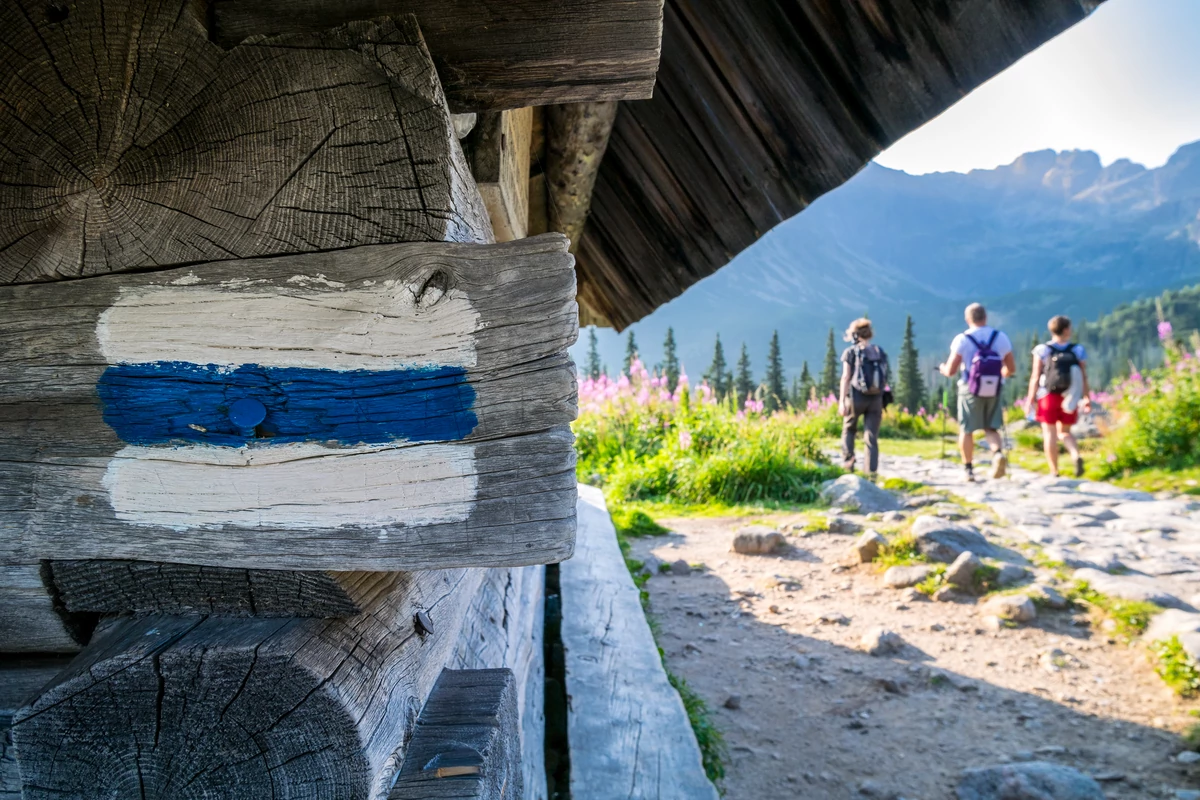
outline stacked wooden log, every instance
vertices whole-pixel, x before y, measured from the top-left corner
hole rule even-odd
[[[656,63],[662,3],[636,0],[615,10],[576,0],[557,10],[516,3],[550,25],[589,26],[596,36],[559,41],[523,16],[464,2],[433,8],[405,2],[85,0],[61,4],[16,0],[0,5],[0,142],[0,399],[0,793],[35,798],[303,798],[542,797],[542,564],[570,557],[575,533],[574,371],[566,352],[577,332],[573,259],[561,234],[522,239],[528,231],[532,104],[648,96]],[[465,153],[441,80],[447,79],[456,111],[481,112]],[[442,50],[431,56],[413,9]]]

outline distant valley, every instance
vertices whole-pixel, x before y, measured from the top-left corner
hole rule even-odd
[[[714,337],[719,332],[731,362],[745,341],[759,377],[772,330],[779,329],[785,366],[794,375],[805,358],[816,369],[831,325],[840,333],[851,318],[867,313],[876,324],[880,343],[897,353],[906,313],[913,315],[923,360],[932,363],[961,324],[961,310],[968,301],[984,300],[1000,324],[1014,334],[1042,329],[1048,316],[1063,312],[1077,318],[1096,318],[1122,303],[1200,281],[1200,142],[1180,148],[1164,166],[1151,170],[1123,159],[1104,167],[1093,151],[1033,151],[998,169],[914,176],[871,164],[849,182],[772,231],[728,266],[632,327],[646,362],[657,362],[667,326],[673,326],[687,372],[698,378],[710,362]],[[601,330],[601,357],[613,373],[621,367],[625,335]],[[586,334],[573,352],[582,363]]]

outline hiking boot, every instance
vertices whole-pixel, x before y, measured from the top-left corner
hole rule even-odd
[[[1006,473],[1007,463],[1007,458],[1004,452],[1000,451],[994,454],[992,464],[991,477],[994,479],[999,479],[1004,477]]]
[[[971,483],[975,482],[975,477],[973,471],[973,464],[968,463],[964,465],[965,481]]]
[[[851,473],[855,472],[856,460],[857,459],[851,458],[843,462],[843,467],[846,472]]]
[[[1082,457],[1080,457],[1075,459],[1074,466],[1075,464],[1075,477],[1078,478],[1083,477],[1084,473],[1084,462]]]

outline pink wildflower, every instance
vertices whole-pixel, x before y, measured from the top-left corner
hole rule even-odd
[[[1158,335],[1161,341],[1166,341],[1170,339],[1173,331],[1172,324],[1166,320],[1158,322],[1157,329]]]
[[[685,450],[689,449],[692,443],[692,436],[688,430],[684,429],[679,431],[679,448]]]

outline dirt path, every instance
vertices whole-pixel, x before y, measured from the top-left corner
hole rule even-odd
[[[1197,720],[1154,673],[1143,649],[1114,643],[1078,610],[1042,611],[1034,623],[995,631],[986,625],[973,598],[940,603],[883,586],[879,569],[869,564],[849,568],[841,564],[854,537],[826,532],[788,538],[793,546],[780,556],[742,556],[729,551],[734,531],[751,521],[782,527],[796,518],[783,515],[763,518],[659,520],[673,530],[671,536],[634,540],[635,558],[705,565],[688,575],[656,574],[646,585],[669,667],[688,681],[709,704],[730,748],[726,796],[734,800],[871,797],[934,800],[952,797],[962,769],[1035,759],[1073,766],[1099,779],[1110,799],[1176,797],[1176,790],[1200,787],[1200,767],[1176,763],[1172,757],[1183,748],[1176,734]],[[1001,506],[1013,520],[1021,509],[1047,516],[1007,522],[979,507],[962,507],[993,541],[1026,542],[1036,533],[1054,535],[1068,528],[1037,507],[1055,490],[1028,473],[1010,482],[964,486],[957,471],[942,473],[937,462],[898,463],[888,462],[907,478],[949,488],[973,502]],[[870,656],[858,648],[865,631],[880,625],[901,635],[906,645],[892,656]],[[1105,538],[1112,529],[1088,524],[1076,543],[1041,544],[1087,551],[1109,545],[1131,547]],[[1091,502],[1087,508],[1118,508],[1127,498],[1113,497]],[[1171,583],[1180,593],[1190,588],[1190,577]],[[847,515],[865,527],[874,524],[861,516]],[[1166,557],[1146,549],[1143,560]]]

